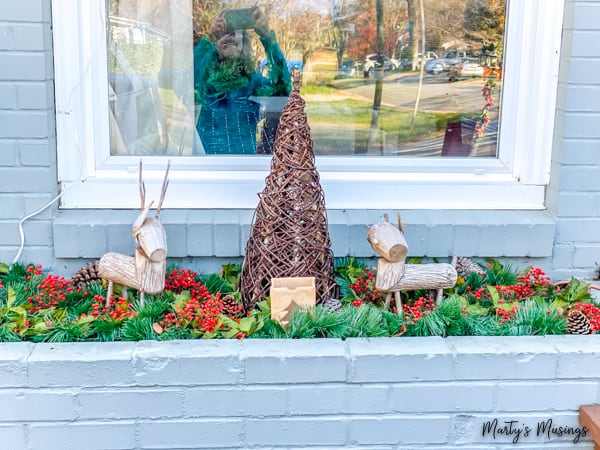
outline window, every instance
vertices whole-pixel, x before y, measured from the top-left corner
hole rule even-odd
[[[318,93],[326,100],[307,102],[307,111],[313,132],[317,162],[329,209],[391,208],[396,209],[542,209],[545,184],[548,179],[553,128],[563,5],[561,0],[512,1],[508,2],[504,45],[499,56],[495,46],[486,52],[470,43],[451,44],[443,55],[440,42],[423,46],[403,30],[406,0],[388,3],[398,8],[398,33],[383,53],[369,53],[357,64],[356,53],[349,51],[351,38],[357,33],[357,21],[342,21],[350,5],[366,7],[367,2],[333,1],[328,18],[337,17],[337,37],[330,37],[333,50],[339,49],[339,35],[345,36],[346,51],[336,52],[333,78],[343,86],[361,85],[373,91],[381,83],[386,96],[394,94],[391,86],[411,81],[415,88],[423,66],[423,85],[458,86],[472,98],[483,86],[482,69],[502,68],[501,109],[495,109],[500,125],[499,135],[488,129],[488,142],[473,153],[474,130],[483,124],[473,108],[450,112],[441,122],[417,109],[417,119],[430,123],[409,139],[378,125],[376,134],[357,126],[339,131],[343,124],[331,125],[333,116],[357,121],[354,108],[346,116],[332,108],[331,91],[324,88]],[[62,0],[53,0],[53,13],[59,176],[64,193],[62,208],[137,208],[137,162],[142,156],[149,190],[159,189],[167,159],[172,160],[171,182],[165,208],[254,208],[269,169],[270,157],[264,154],[214,154],[195,150],[203,143],[201,134],[193,130],[199,113],[193,77],[189,78],[192,51],[193,21],[184,19],[192,8],[192,0],[164,0],[147,4],[162,4],[166,9],[157,20],[170,20],[169,33],[151,20],[113,9],[119,2],[96,0],[72,4]],[[127,45],[142,42],[149,52],[161,49],[161,77],[145,76]],[[269,141],[263,130],[273,102],[258,97],[258,116],[255,140],[256,148]],[[327,72],[314,70],[315,61],[298,59],[288,51],[287,62],[294,61],[304,80]],[[433,140],[433,157],[413,156],[429,140]],[[498,2],[462,0],[469,8]],[[463,139],[452,148],[448,133],[460,133]],[[464,133],[472,156],[493,156],[464,158]],[[268,58],[261,68],[268,72]],[[157,68],[146,68],[154,74]]]

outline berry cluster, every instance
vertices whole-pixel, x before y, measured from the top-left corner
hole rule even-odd
[[[376,304],[384,301],[385,297],[382,293],[375,288],[375,273],[368,267],[366,267],[363,274],[357,279],[355,283],[351,284],[350,287],[356,294],[360,298],[353,302],[354,306],[360,306],[364,302]]]
[[[533,291],[530,285],[524,284],[517,284],[504,286],[499,285],[495,287],[498,292],[500,296],[499,303],[503,303],[515,301],[524,300],[529,298],[533,295]]]
[[[482,287],[477,289],[478,290],[472,291],[472,290],[471,286],[466,286],[465,289],[465,294],[473,298],[478,301],[480,301],[487,298],[490,298],[490,295],[486,288]]]
[[[106,297],[100,295],[96,295],[93,297],[92,310],[90,316],[97,317],[107,316],[116,321],[120,321],[135,317],[137,314],[132,308],[133,305],[125,298],[119,298],[116,300],[113,298],[110,299],[108,308],[106,305]]]
[[[198,273],[190,270],[182,269],[174,269],[166,276],[165,283],[165,290],[171,291],[175,293],[180,293],[187,290],[191,290],[203,287],[202,283],[199,279]]]
[[[594,333],[600,332],[600,308],[596,305],[589,303],[585,303],[577,302],[572,305],[571,309],[580,311],[587,317],[591,324],[593,329]]]
[[[475,126],[475,136],[478,138],[483,137],[485,129],[486,129],[490,122],[489,113],[489,109],[493,106],[495,101],[492,95],[495,84],[492,80],[488,80],[481,90],[481,93],[485,100],[485,104],[482,109],[481,116],[481,122]]]
[[[527,285],[534,287],[544,287],[550,285],[550,277],[546,276],[545,272],[540,268],[535,267],[531,266],[524,274],[518,277],[520,281],[521,281]]]
[[[518,308],[518,304],[514,304],[511,309],[497,308],[496,309],[496,315],[499,319],[499,324],[503,324],[508,321],[514,320],[515,319],[515,315]]]
[[[73,288],[67,280],[63,276],[48,274],[37,286],[30,296],[27,297],[27,301],[31,306],[34,313],[44,309],[59,307],[59,305],[67,300],[67,294],[73,293]],[[31,274],[36,275],[41,275],[41,267],[29,266],[27,269],[29,280],[31,280]],[[29,289],[26,285],[23,289],[26,291]]]
[[[201,300],[192,298],[184,302],[181,306],[176,307],[175,312],[167,313],[163,321],[158,324],[166,330],[172,327],[177,328],[191,328],[203,332],[213,333],[217,330],[217,326],[222,326],[218,316],[227,312],[220,295],[201,301]]]
[[[522,301],[529,299],[541,291],[546,290],[551,286],[550,280],[542,269],[531,266],[522,275],[518,276],[518,283],[511,285],[497,285],[493,286],[499,296],[498,301],[499,304]],[[491,295],[487,287],[481,287],[473,291],[470,286],[465,286],[465,294],[478,302],[485,300],[491,301]]]
[[[413,324],[429,313],[434,310],[435,306],[434,300],[432,298],[420,297],[413,302],[412,306],[405,304],[403,305],[404,315],[407,322]]]
[[[40,264],[34,266],[34,265],[31,264],[27,266],[26,271],[27,273],[26,280],[30,280],[32,275],[42,275],[42,265]]]

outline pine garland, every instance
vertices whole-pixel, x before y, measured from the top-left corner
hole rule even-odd
[[[293,312],[289,328],[284,331],[277,322],[271,320],[268,301],[260,301],[245,321],[253,323],[244,334],[230,318],[231,334],[210,334],[205,337],[272,338],[337,338],[389,336],[505,336],[565,334],[568,330],[565,311],[584,310],[596,328],[600,311],[591,301],[588,283],[573,279],[569,283],[551,284],[543,277],[533,277],[540,274],[539,269],[511,274],[509,266],[491,262],[485,279],[508,283],[517,280],[516,286],[495,286],[473,279],[469,290],[464,285],[445,292],[448,296],[438,305],[414,298],[415,293],[403,294],[403,301],[413,309],[405,317],[364,302],[351,302],[334,310],[319,305],[309,310],[298,309]],[[192,339],[204,334],[195,328],[159,326],[166,314],[183,311],[180,305],[193,299],[202,302],[211,299],[220,305],[219,292],[232,287],[239,275],[239,266],[227,265],[221,273],[202,277],[208,286],[202,284],[199,277],[188,271],[172,274],[172,289],[183,288],[184,292],[169,290],[154,296],[148,296],[145,307],[141,307],[136,291],[130,290],[130,302],[116,302],[109,311],[98,311],[98,303],[103,303],[107,288],[97,280],[81,290],[66,290],[58,279],[42,272],[38,265],[16,266],[9,269],[0,265],[0,342],[30,341],[35,342],[59,342]],[[366,265],[352,257],[336,261],[336,277],[347,282],[348,295],[360,298],[349,286],[366,273]],[[41,293],[60,295],[58,304],[45,300],[40,308],[37,298]],[[214,294],[207,295],[203,287],[209,287]],[[528,293],[514,297],[515,292]],[[239,290],[232,293],[239,298]]]

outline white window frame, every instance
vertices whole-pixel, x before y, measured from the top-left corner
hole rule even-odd
[[[505,48],[503,92],[498,157],[492,158],[317,156],[316,161],[328,209],[544,209],[544,192],[549,179],[562,29],[564,0],[509,0]],[[58,174],[62,189],[61,208],[139,208],[137,165],[140,157],[110,156],[109,141],[105,0],[52,0],[58,166]],[[269,171],[271,157],[249,156],[173,157],[169,188],[164,208],[255,208]],[[144,177],[151,199],[158,195],[168,157],[144,157]]]

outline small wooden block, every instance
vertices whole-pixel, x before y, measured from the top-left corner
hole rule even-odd
[[[595,450],[600,450],[600,404],[594,404],[592,405],[586,405],[580,406],[579,411],[579,421],[581,425],[587,428],[590,436],[593,440],[595,444]]]

